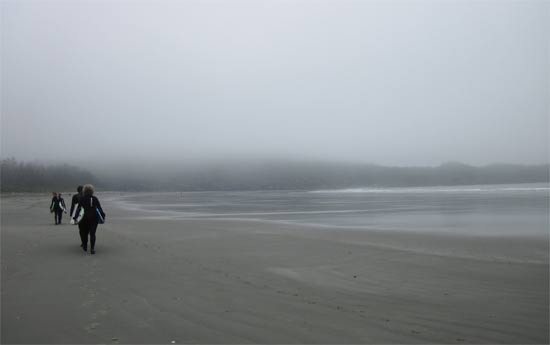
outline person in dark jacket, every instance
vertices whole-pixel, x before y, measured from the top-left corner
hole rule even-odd
[[[105,220],[105,215],[98,198],[94,196],[94,187],[89,184],[83,186],[82,195],[79,200],[79,204],[75,213],[77,216],[82,208],[84,211],[84,216],[78,223],[81,240],[81,246],[84,251],[87,251],[88,237],[89,236],[91,247],[90,253],[95,255],[96,232],[100,217]],[[78,220],[74,217],[75,222]]]
[[[50,212],[53,213],[54,213],[54,206],[57,200],[57,194],[56,192],[52,192],[52,198],[50,206]],[[57,226],[57,216],[58,215],[54,214],[55,223]]]
[[[72,212],[75,211],[79,203],[79,200],[82,195],[83,186],[79,185],[77,188],[77,194],[74,194],[72,197],[70,212],[69,212],[71,219],[71,223],[75,225],[77,225],[77,224],[74,220],[74,219],[76,216],[76,214]]]
[[[66,208],[64,200],[61,195],[61,193],[55,193],[54,191],[52,201],[50,207],[51,212],[55,213],[54,214],[55,225],[61,224],[62,216],[62,215]]]

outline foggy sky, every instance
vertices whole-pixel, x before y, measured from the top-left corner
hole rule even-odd
[[[449,160],[481,165],[494,162],[523,163],[548,163],[548,153],[550,2],[544,1],[267,1],[1,1],[1,155],[25,159],[71,161],[84,159],[105,160],[160,158],[179,159],[247,156],[368,162],[391,165],[435,165]]]

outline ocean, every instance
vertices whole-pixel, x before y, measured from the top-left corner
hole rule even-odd
[[[296,190],[272,191],[227,191],[148,193],[128,193],[114,197],[123,207],[140,211],[144,217],[179,219],[239,219],[314,225],[320,227],[366,229],[393,231],[431,232],[445,234],[491,236],[531,236],[549,238],[549,220],[550,188],[548,184],[529,184],[421,187],[415,188],[360,188],[332,190],[300,191]]]

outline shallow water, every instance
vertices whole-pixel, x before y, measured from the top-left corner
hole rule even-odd
[[[510,235],[547,237],[549,232],[549,214],[550,188],[548,184],[518,184],[512,185],[455,186],[411,188],[363,188],[339,190],[309,191],[180,192],[127,194],[116,198],[127,207],[144,211],[143,215],[184,219],[195,218],[224,218],[255,219],[288,223],[315,224],[321,226],[364,228],[369,229],[449,233],[469,235]]]

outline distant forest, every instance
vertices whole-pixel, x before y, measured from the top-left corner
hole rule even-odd
[[[38,163],[26,162],[18,162],[13,158],[1,160],[0,182],[2,192],[39,192],[68,191],[76,190],[76,187],[84,183],[96,183],[95,177],[88,171],[72,166],[64,164],[58,165],[43,165]]]
[[[524,165],[496,164],[478,167],[457,163],[448,163],[435,167],[388,167],[366,164],[287,162],[276,161],[248,164],[231,162],[184,166],[170,169],[159,167],[157,173],[140,174],[136,169],[114,173],[93,174],[86,170],[70,165],[43,165],[38,163],[18,162],[13,158],[1,160],[1,192],[32,192],[73,191],[78,184],[93,183],[101,190],[122,191],[196,191],[221,190],[326,189],[365,187],[401,187],[424,186],[521,183],[550,182],[549,165]]]

